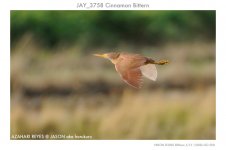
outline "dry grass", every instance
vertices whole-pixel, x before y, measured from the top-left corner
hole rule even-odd
[[[120,98],[120,102],[113,106],[109,105],[102,105],[96,107],[87,103],[77,104],[72,103],[70,104],[64,104],[67,103],[71,103],[67,100],[63,101],[57,101],[57,99],[43,99],[42,108],[36,111],[17,106],[11,108],[11,134],[65,134],[90,135],[95,139],[215,139],[215,97],[214,86],[204,91],[196,91],[184,92],[172,91],[164,92],[159,90],[155,91],[146,91],[139,93],[129,90],[125,90]],[[72,98],[76,101],[76,97]]]

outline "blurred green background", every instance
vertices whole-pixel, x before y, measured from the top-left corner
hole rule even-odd
[[[162,44],[162,42],[175,41],[179,41],[203,38],[209,40],[215,40],[215,34],[215,12],[213,11],[135,11],[83,11],[85,12],[77,11],[11,11],[11,44],[15,43],[24,33],[29,32],[33,33],[37,39],[39,39],[41,43],[51,47],[61,44],[69,44],[76,43],[84,47],[89,48],[107,46],[115,48],[122,43],[129,43],[135,46],[140,45],[145,45]]]
[[[215,110],[215,21],[215,11],[29,11],[11,11],[11,137],[16,134],[63,135],[74,134],[91,136],[95,139],[215,139],[215,127],[216,123]],[[169,59],[171,63],[163,66],[157,66],[158,74],[158,80],[154,82],[144,79],[144,86],[139,91],[125,84],[115,70],[113,65],[108,61],[90,55],[94,53],[107,52],[111,51],[122,51],[139,53],[157,60],[162,59]]]

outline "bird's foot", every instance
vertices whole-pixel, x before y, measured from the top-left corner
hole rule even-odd
[[[169,61],[167,60],[161,60],[155,64],[162,65],[169,63]]]

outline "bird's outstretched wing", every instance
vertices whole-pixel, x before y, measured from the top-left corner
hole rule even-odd
[[[128,84],[136,88],[141,88],[142,82],[142,74],[140,69],[139,68],[129,69],[125,71],[121,68],[120,64],[116,64],[115,67],[117,71],[120,75],[123,80],[124,81]]]
[[[148,65],[144,65],[140,67],[140,69],[142,73],[142,75],[143,75],[147,78],[151,80],[156,81],[157,77],[157,70],[155,65],[153,64],[146,64]]]
[[[135,64],[131,64],[131,61],[127,59],[126,61],[124,58],[121,58],[115,65],[116,70],[120,75],[123,80],[128,84],[136,88],[140,88],[142,84],[142,75],[141,71],[139,67],[134,65]]]
[[[157,77],[157,72],[156,68],[154,64],[145,64],[145,63],[147,60],[147,58],[140,55],[132,55],[127,54],[125,55],[121,54],[121,56],[118,60],[118,61],[115,65],[116,70],[120,75],[125,82],[130,85],[136,88],[140,88],[142,84],[142,75],[143,75],[149,79],[153,80],[155,81]]]

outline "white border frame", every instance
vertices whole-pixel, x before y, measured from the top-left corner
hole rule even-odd
[[[158,147],[153,145],[156,143],[216,143],[215,147],[165,147],[165,149],[173,148],[174,149],[215,149],[217,147],[224,150],[225,144],[226,117],[225,113],[226,101],[225,87],[224,89],[226,74],[225,60],[226,56],[225,54],[226,48],[225,49],[226,34],[225,29],[226,25],[225,16],[226,12],[222,4],[212,0],[137,0],[133,0],[134,2],[141,3],[148,3],[150,6],[150,10],[217,10],[217,24],[216,53],[217,61],[216,59],[217,87],[217,98],[216,102],[217,112],[216,140],[120,140],[122,141],[116,140],[111,141],[105,140],[78,141],[74,140],[70,141],[66,140],[62,141],[41,141],[37,140],[33,141],[21,140],[10,140],[10,68],[10,10],[76,10],[76,2],[109,2],[110,0],[95,1],[81,0],[78,1],[74,0],[24,0],[14,0],[4,1],[4,0],[0,2],[0,16],[1,20],[0,31],[0,60],[2,63],[1,68],[2,72],[0,80],[1,80],[0,119],[0,138],[1,146],[7,146],[7,149],[38,149],[42,148],[47,149],[84,148],[91,149],[97,148],[112,149],[164,149],[164,147]],[[121,0],[114,0],[114,3],[121,3]],[[128,0],[125,0],[125,3],[132,2]],[[115,8],[110,10],[116,10]]]

